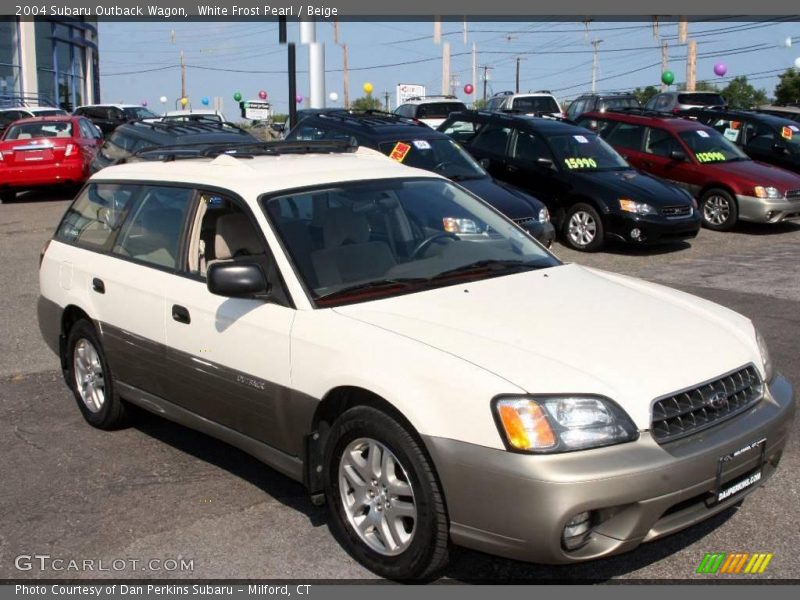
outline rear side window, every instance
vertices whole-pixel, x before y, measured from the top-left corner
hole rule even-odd
[[[612,145],[635,150],[640,150],[642,146],[642,142],[645,128],[643,126],[620,122],[605,138],[608,143]]]
[[[444,133],[460,143],[469,144],[481,128],[483,124],[470,121],[460,120],[454,120],[447,125],[443,132]]]
[[[724,99],[720,94],[712,93],[695,93],[691,94],[678,94],[678,103],[683,104],[705,106],[723,106],[726,104]]]
[[[444,119],[448,117],[450,113],[466,110],[466,106],[462,103],[458,102],[444,102],[440,103],[432,103],[419,105],[417,108],[417,112],[416,117],[420,119]]]
[[[521,97],[513,100],[512,109],[525,112],[538,113],[556,113],[560,112],[559,106],[553,97],[549,96],[533,96],[531,97]]]
[[[673,151],[682,151],[683,149],[677,139],[668,131],[658,128],[650,128],[646,145],[645,150],[648,153],[664,157],[669,157]]]
[[[177,268],[186,215],[190,207],[194,191],[188,188],[145,186],[142,192],[128,212],[128,217],[113,248],[112,252],[150,264],[171,269]]]
[[[67,211],[56,233],[56,239],[63,242],[74,244],[90,249],[109,251],[120,228],[130,204],[139,186],[120,184],[90,184],[81,193]]]
[[[486,125],[480,132],[472,145],[473,150],[478,150],[497,155],[505,155],[507,143],[511,130],[509,127],[505,127],[498,125]]]
[[[502,106],[506,99],[505,97],[496,97],[490,99],[487,103],[486,108],[491,111],[494,110],[498,110]]]

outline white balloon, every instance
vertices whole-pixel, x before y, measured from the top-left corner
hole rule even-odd
[[[337,101],[339,96],[338,95],[336,92],[331,92],[329,95],[329,97],[330,101],[335,102]]]
[[[800,69],[800,57],[797,57],[794,62],[794,66],[798,69]]]
[[[162,103],[166,103],[167,101],[167,97],[165,96],[161,96],[160,98],[160,102]]]
[[[787,36],[784,41],[784,47],[789,48],[792,46],[792,38],[791,36]]]

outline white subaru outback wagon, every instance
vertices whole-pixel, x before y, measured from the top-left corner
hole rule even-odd
[[[332,530],[353,556],[378,574],[396,579],[430,577],[444,566],[451,543],[517,559],[547,563],[568,563],[620,553],[692,525],[734,505],[774,474],[796,411],[792,386],[774,371],[764,342],[749,319],[709,302],[661,286],[560,261],[505,217],[454,183],[432,173],[405,167],[375,152],[335,143],[275,144],[211,156],[120,165],[96,173],[73,202],[41,256],[39,320],[44,338],[60,357],[66,380],[87,423],[106,430],[123,426],[131,403],[230,443],[307,486],[313,500],[329,504]]]

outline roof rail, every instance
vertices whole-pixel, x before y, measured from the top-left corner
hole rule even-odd
[[[550,120],[561,121],[573,124],[574,122],[570,118],[554,115],[553,113],[545,111],[527,111],[520,109],[515,109],[512,108],[508,109],[500,109],[493,114],[504,113],[514,115],[535,117]]]
[[[529,90],[528,94],[529,93],[537,93],[549,94],[553,93],[549,90]]]
[[[223,122],[211,120],[194,120],[190,121],[176,120],[166,120],[134,119],[126,122],[126,124],[142,127],[148,127],[153,130],[158,130],[167,132],[198,133],[223,131],[238,132],[245,134],[248,133],[237,125],[230,122]]]
[[[409,97],[407,101],[421,100],[430,99],[457,99],[456,95],[448,94],[442,95],[425,95]]]
[[[368,109],[363,111],[346,110],[320,113],[314,116],[323,119],[334,119],[364,125],[382,125],[388,122],[405,124],[414,126],[429,127],[417,119],[379,110]]]
[[[668,118],[680,118],[680,115],[672,112],[651,110],[638,107],[622,107],[616,108],[606,109],[606,113],[632,114],[638,116]]]
[[[205,158],[212,158],[222,155],[227,155],[239,158],[252,158],[256,156],[277,156],[285,154],[326,154],[353,153],[358,149],[358,145],[352,140],[321,140],[317,141],[290,141],[227,143],[212,143],[204,142],[188,144],[178,144],[167,146],[143,148],[119,162],[129,162],[134,159],[169,162],[177,160]]]

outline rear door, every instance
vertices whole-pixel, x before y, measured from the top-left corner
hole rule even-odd
[[[705,178],[700,169],[693,161],[686,148],[674,133],[666,129],[654,127],[648,127],[645,136],[644,170],[684,188],[694,196],[698,194],[703,185]],[[683,158],[676,157],[673,152],[683,153]]]
[[[497,122],[489,122],[483,126],[475,137],[465,144],[467,149],[477,160],[482,161],[487,171],[493,176],[501,180],[508,180],[508,160],[507,156],[512,130],[510,124]]]
[[[643,151],[643,145],[645,130],[645,126],[640,124],[617,121],[613,126],[598,132],[601,137],[612,146],[627,160],[635,167],[646,171],[647,169],[645,162],[647,158]]]
[[[568,186],[564,178],[559,165],[555,165],[555,159],[547,143],[540,134],[515,127],[513,131],[505,180],[520,188],[530,192],[544,203],[555,217],[559,216],[561,206],[560,202],[568,190]],[[551,162],[542,162],[538,159]]]

